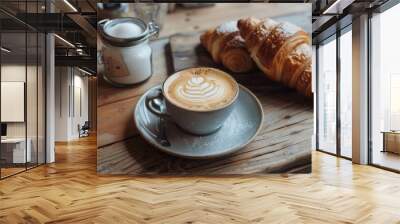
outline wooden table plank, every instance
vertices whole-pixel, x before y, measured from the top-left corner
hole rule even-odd
[[[312,109],[311,105],[304,110],[304,105],[293,101],[282,106],[273,108],[269,105],[279,104],[279,102],[290,100],[291,97],[276,97],[280,93],[263,95],[255,92],[264,105],[265,118],[262,130],[255,140],[246,147],[238,152],[234,155],[219,159],[199,161],[186,160],[173,157],[160,152],[149,145],[139,137],[134,137],[127,140],[104,147],[100,147],[98,153],[99,157],[98,164],[98,171],[101,173],[143,175],[157,174],[180,175],[184,174],[201,175],[242,174],[260,174],[270,172],[290,171],[294,167],[310,165],[311,155],[311,139],[313,123]]]

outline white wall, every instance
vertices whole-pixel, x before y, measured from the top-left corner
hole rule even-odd
[[[10,64],[6,65],[2,65],[1,68],[1,81],[16,81],[25,82],[26,69],[25,64],[23,65],[13,64]],[[9,122],[11,123],[7,123],[7,137],[25,137],[25,122]],[[5,108],[1,108],[1,110],[5,110]]]
[[[89,101],[88,94],[89,96],[88,89],[88,76],[84,76],[80,75],[83,73],[79,73],[79,75],[75,75],[74,80],[75,92],[77,89],[75,88],[79,88],[81,92],[81,99],[80,97],[81,103],[81,111],[82,109],[81,115],[75,106],[75,120],[74,127],[75,127],[79,124],[83,125],[85,121],[88,121],[88,106],[89,104],[88,99]],[[76,96],[74,100],[77,100]],[[76,135],[78,134],[77,132]]]
[[[1,69],[1,81],[24,82],[26,86],[26,104],[22,107],[20,112],[25,113],[26,111],[26,120],[19,122],[7,122],[7,138],[25,138],[25,134],[29,140],[30,146],[32,153],[32,161],[35,162],[37,157],[40,163],[44,163],[45,138],[44,140],[45,133],[44,126],[45,126],[44,113],[44,101],[45,99],[43,86],[44,86],[43,80],[44,76],[41,66],[31,65],[25,66],[25,64],[2,64]],[[10,110],[10,108],[3,108],[0,110]],[[21,94],[25,93],[23,89]],[[1,97],[7,97],[6,95]],[[38,152],[39,156],[36,156]]]
[[[1,81],[11,81],[26,82],[25,78],[26,76],[26,70],[28,77],[28,83],[29,87],[35,86],[32,88],[27,88],[27,106],[32,108],[27,109],[28,130],[28,137],[30,137],[29,134],[35,130],[35,136],[36,134],[36,122],[37,118],[36,111],[37,104],[36,81],[31,75],[34,75],[36,78],[36,66],[29,66],[25,67],[25,65],[15,64],[5,64],[1,66]],[[25,137],[25,122],[7,122],[7,137]],[[7,108],[2,108],[3,111]],[[32,126],[32,131],[29,130]]]
[[[55,70],[55,141],[68,141],[69,137],[68,132],[69,134],[69,98],[68,94],[69,90],[70,77],[68,76],[69,72],[69,67],[56,67]]]
[[[68,141],[79,138],[78,125],[83,125],[88,119],[88,77],[82,75],[85,75],[75,68],[69,67],[56,67],[55,98],[55,141]],[[81,105],[81,112],[80,114],[79,105]]]
[[[9,82],[1,81],[1,109],[2,107],[1,114],[1,122],[24,122],[24,112],[25,104],[24,106],[25,98],[25,82]]]

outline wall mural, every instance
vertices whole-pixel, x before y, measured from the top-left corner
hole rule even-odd
[[[311,137],[313,133],[313,108],[311,74],[311,4],[248,4],[207,4],[198,10],[196,4],[182,5],[174,9],[165,4],[140,4],[130,3],[110,10],[108,4],[99,4],[98,43],[98,69],[99,73],[98,96],[98,154],[97,169],[99,174],[162,175],[223,175],[262,174],[286,172],[304,173],[311,172]],[[232,12],[222,17],[217,15],[225,11]]]

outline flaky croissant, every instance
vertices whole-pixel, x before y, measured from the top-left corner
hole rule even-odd
[[[311,74],[312,70],[311,66],[312,56],[311,44],[310,36],[300,28],[294,25],[287,23],[280,23],[270,19],[265,19],[261,20],[254,18],[247,18],[238,20],[238,26],[241,35],[244,39],[248,50],[251,56],[259,68],[271,79],[282,83],[287,86],[295,89],[306,96],[312,96],[311,85]]]
[[[239,31],[237,27],[237,21],[231,21],[221,25],[214,29],[211,29],[202,34],[200,38],[202,45],[209,51],[212,56],[213,60],[217,63],[221,63],[228,69],[234,72],[238,73],[247,72],[253,69],[255,66],[245,46],[244,40],[240,35]]]

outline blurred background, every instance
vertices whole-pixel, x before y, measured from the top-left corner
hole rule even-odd
[[[159,36],[161,38],[169,36],[176,33],[181,33],[197,31],[203,31],[209,28],[214,27],[224,22],[241,18],[251,15],[258,18],[271,17],[278,19],[285,17],[285,22],[286,20],[304,28],[307,32],[311,33],[311,4],[297,4],[295,7],[292,2],[287,5],[281,3],[277,4],[272,3],[266,4],[253,3],[249,4],[231,3],[139,3],[98,3],[99,10],[98,13],[99,20],[105,18],[130,17],[138,17],[147,22],[151,21],[155,21],[161,28]]]

